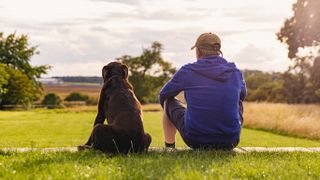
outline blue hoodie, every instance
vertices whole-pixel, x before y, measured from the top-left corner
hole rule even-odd
[[[241,73],[234,63],[230,63],[220,56],[211,56],[200,59],[196,62],[182,66],[180,70],[176,72],[172,79],[160,90],[160,102],[162,107],[165,99],[174,97],[183,90],[187,106],[184,119],[184,134],[187,139],[200,143],[233,143],[239,140],[242,117],[242,102],[246,95],[246,85]]]

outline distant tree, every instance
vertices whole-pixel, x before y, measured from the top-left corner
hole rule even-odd
[[[284,88],[286,92],[287,102],[294,103],[309,103],[320,102],[320,98],[315,94],[316,90],[320,88],[320,80],[319,63],[320,45],[320,36],[319,32],[320,26],[320,0],[298,0],[293,6],[294,15],[285,21],[283,26],[277,34],[279,40],[287,45],[288,49],[288,57],[294,62],[293,66],[290,66],[288,70],[284,75]]]
[[[77,92],[73,92],[71,93],[63,100],[68,101],[86,101],[90,98],[88,96]]]
[[[18,70],[11,67],[6,67],[6,72],[9,76],[8,83],[3,87],[7,90],[6,91],[5,93],[1,95],[1,101],[0,106],[7,105],[23,105],[27,106],[32,104],[35,100],[39,99],[41,95],[38,90],[34,85],[32,81],[25,74]]]
[[[43,105],[49,108],[50,109],[57,108],[61,108],[63,107],[62,100],[57,94],[53,93],[48,93],[48,94],[44,96],[44,98],[41,103]]]
[[[260,71],[252,70],[245,70],[244,73],[248,94],[246,98],[247,101],[257,101],[278,102],[285,102],[285,99],[283,89],[283,85],[282,74],[280,73],[268,73]]]
[[[150,48],[144,49],[141,55],[136,57],[129,56],[128,54],[116,59],[125,64],[129,67],[129,80],[134,87],[135,94],[141,103],[145,103],[156,102],[158,101],[158,93],[161,88],[172,76],[177,70],[168,62],[163,59],[161,55],[162,49],[162,45],[158,42],[154,42]]]
[[[59,77],[61,76],[56,76],[52,78],[60,79],[64,82],[71,82],[88,83],[103,83],[103,79],[102,77],[94,76],[89,77],[85,76],[65,76]]]

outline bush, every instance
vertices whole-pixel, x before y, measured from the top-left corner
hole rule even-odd
[[[97,105],[98,104],[98,100],[95,98],[90,97],[85,101],[86,105]]]
[[[73,92],[67,96],[64,100],[67,101],[86,101],[90,98],[86,95],[84,95],[80,93],[76,92]]]
[[[43,105],[50,109],[57,108],[61,108],[63,107],[62,100],[57,94],[53,93],[48,93],[44,98],[41,103]]]

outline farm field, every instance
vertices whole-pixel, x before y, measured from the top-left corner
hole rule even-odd
[[[244,126],[256,129],[261,129],[287,135],[307,138],[311,139],[320,140],[320,105],[293,105],[283,104],[261,103],[245,103],[245,111],[244,115],[245,121]]]
[[[63,98],[64,98],[69,94],[72,92],[80,92],[85,94],[89,96],[94,98],[98,98],[100,92],[101,86],[100,84],[92,83],[64,83],[62,84],[48,85],[43,85],[44,91],[46,93],[56,93]]]

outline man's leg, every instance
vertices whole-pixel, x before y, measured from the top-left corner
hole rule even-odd
[[[175,147],[175,137],[177,129],[176,128],[173,123],[169,120],[169,116],[168,118],[166,107],[167,109],[167,101],[164,102],[164,107],[162,119],[163,129],[164,134],[165,144],[167,147]]]
[[[175,146],[175,137],[177,130],[178,130],[183,138],[184,134],[184,116],[186,109],[183,105],[178,99],[174,98],[170,98],[165,101],[164,105],[163,118],[163,126],[165,142],[166,147],[170,147],[174,148]]]

